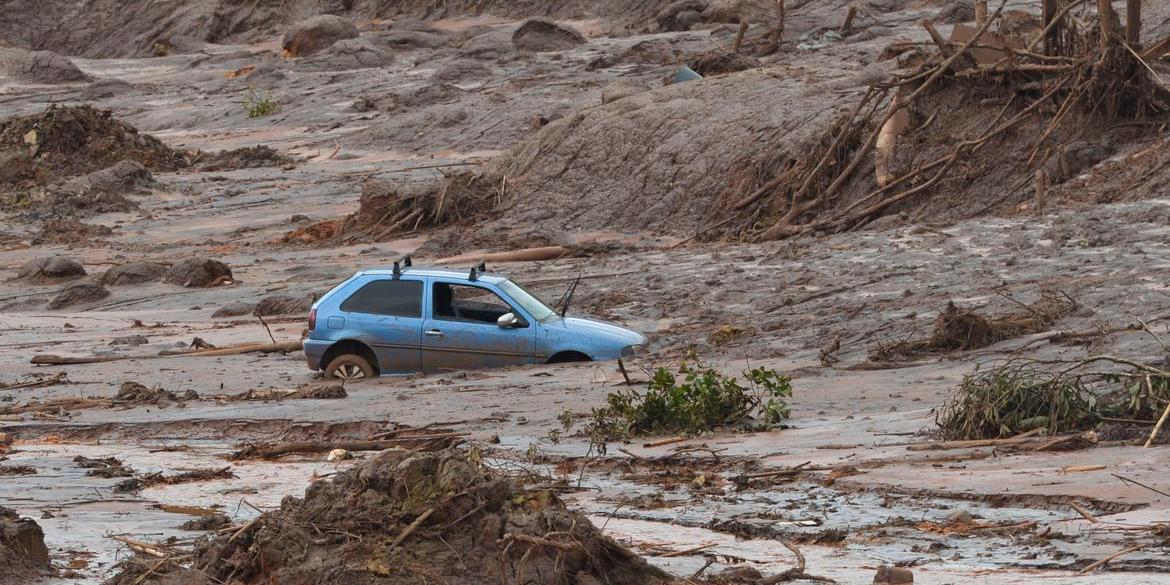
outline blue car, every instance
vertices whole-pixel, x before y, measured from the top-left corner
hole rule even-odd
[[[522,364],[606,360],[635,355],[647,343],[644,335],[611,323],[559,314],[508,278],[487,272],[483,265],[469,270],[412,267],[408,257],[402,267],[397,261],[392,269],[362,270],[324,295],[310,308],[308,337],[303,346],[309,368],[348,382],[383,375],[493,367]],[[571,288],[565,298],[566,308],[572,296]]]

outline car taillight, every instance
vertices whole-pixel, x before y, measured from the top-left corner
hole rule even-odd
[[[316,320],[317,314],[317,310],[314,308],[310,310],[308,318],[308,329],[311,331],[315,329]]]

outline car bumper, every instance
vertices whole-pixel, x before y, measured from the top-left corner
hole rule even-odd
[[[316,371],[322,369],[326,364],[321,363],[322,357],[332,342],[320,340],[306,339],[303,343],[303,348],[306,361],[310,370]]]

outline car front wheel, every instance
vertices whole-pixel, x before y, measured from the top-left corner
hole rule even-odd
[[[371,364],[363,357],[353,354],[344,354],[332,360],[326,367],[324,371],[326,376],[338,379],[344,382],[354,382],[374,377],[375,371]]]

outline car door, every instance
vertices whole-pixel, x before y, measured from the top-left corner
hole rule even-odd
[[[434,371],[481,368],[533,363],[535,348],[535,327],[530,317],[489,287],[471,282],[448,279],[432,278],[428,284],[428,302],[421,341],[421,358],[424,371]],[[497,317],[509,311],[522,320],[516,327],[502,328],[496,322]]]
[[[371,347],[378,360],[377,366],[382,374],[418,372],[421,368],[420,338],[423,321],[422,309],[425,279],[395,278],[385,277],[371,280],[365,283],[339,305],[340,310],[345,317],[346,329],[356,332],[358,339]]]

